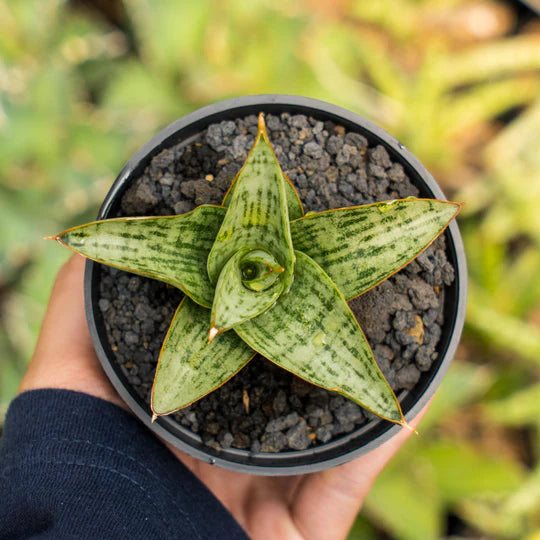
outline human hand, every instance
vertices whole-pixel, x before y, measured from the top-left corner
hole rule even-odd
[[[46,388],[59,388],[83,392],[108,401],[127,409],[126,405],[114,389],[105,375],[98,361],[90,336],[85,315],[83,286],[85,259],[79,255],[72,255],[57,274],[34,354],[18,389],[19,393],[23,391]]]
[[[277,539],[282,540],[334,540],[346,538],[357,514],[378,475],[390,459],[411,435],[411,431],[403,428],[398,434],[377,449],[346,464],[320,472],[298,476],[276,477],[255,476],[221,469],[190,457],[168,444],[169,448],[214,494],[231,513],[253,540]],[[415,429],[427,409],[429,403],[409,425]]]
[[[168,444],[169,449],[209,488],[254,540],[273,538],[281,540],[319,539],[329,540],[345,538],[363,501],[380,471],[410,435],[409,430],[403,429],[397,435],[377,449],[349,463],[321,472],[307,475],[283,477],[263,477],[233,472],[208,465],[185,454]],[[99,363],[92,344],[85,317],[83,292],[84,258],[74,254],[62,268],[57,276],[34,355],[19,388],[19,392],[43,388],[60,388],[83,392],[127,408],[106,377]],[[410,425],[416,427],[423,412]]]

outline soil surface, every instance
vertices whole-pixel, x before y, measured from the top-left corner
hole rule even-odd
[[[216,449],[233,447],[257,453],[301,450],[330,441],[351,432],[375,417],[352,402],[331,392],[313,386],[258,356],[224,386],[174,415],[177,422],[199,435],[207,445]],[[370,146],[362,135],[348,131],[341,126],[304,116],[284,114],[266,116],[269,136],[283,170],[296,186],[306,211],[316,211],[419,195],[400,165],[393,161],[382,145]],[[436,348],[441,334],[445,288],[454,281],[454,271],[445,254],[445,240],[443,235],[412,263],[377,287],[349,303],[372,347],[377,362],[395,392],[412,388],[437,358]],[[117,216],[182,214],[205,202],[220,204],[231,181],[244,162],[257,132],[257,117],[253,116],[211,125],[191,141],[165,150],[154,157],[142,175],[124,192]],[[149,407],[151,388],[160,348],[182,293],[159,282],[102,266],[100,308],[106,326],[108,341],[125,376]]]

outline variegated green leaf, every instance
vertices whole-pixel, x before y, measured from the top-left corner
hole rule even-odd
[[[212,324],[209,333],[210,340],[219,332],[226,330],[265,311],[275,302],[283,290],[283,282],[278,278],[284,270],[270,254],[261,250],[248,251],[240,250],[232,256],[222,269],[216,288],[211,318]]]
[[[284,173],[283,175],[285,182],[285,188],[289,219],[290,220],[301,218],[304,214],[303,206],[296,189],[289,178]],[[223,200],[222,205],[226,207],[229,205],[238,175],[236,175],[233,180]]]
[[[460,207],[458,203],[426,199],[403,199],[355,207],[332,210],[308,215],[291,223],[291,231],[294,248],[308,255],[322,267],[347,299],[351,299],[376,285],[403,267],[423,251],[446,227],[459,211]]]
[[[241,249],[249,250],[264,249],[273,255],[284,270],[280,277],[286,289],[291,282],[294,264],[294,254],[291,241],[285,190],[285,182],[278,162],[267,138],[263,114],[259,118],[259,133],[245,163],[238,176],[226,214],[208,259],[208,274],[212,282],[217,282],[222,269],[231,256]]]
[[[289,292],[281,295],[273,309],[234,327],[239,336],[254,349],[281,367],[314,384],[339,393],[386,419],[399,424],[405,423],[400,407],[394,394],[376,364],[371,350],[354,316],[350,310],[343,296],[325,272],[309,256],[296,251],[295,278]]]
[[[219,336],[210,343],[207,338],[210,321],[210,311],[194,303],[188,298],[184,298],[176,312],[162,347],[153,386],[151,407],[154,415],[165,415],[184,407],[216,389],[223,384],[242,368],[254,356],[255,352],[232,331]]]
[[[121,218],[98,221],[66,230],[55,237],[61,243],[73,250],[95,261],[128,271],[163,281],[180,289],[200,305],[211,307],[214,294],[214,286],[210,283],[206,269],[206,261],[224,216],[225,208],[205,204],[184,215],[174,216],[131,218]]]

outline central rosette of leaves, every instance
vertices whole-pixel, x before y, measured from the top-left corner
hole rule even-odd
[[[271,254],[262,250],[254,250],[241,257],[239,263],[239,269],[241,273],[243,285],[249,290],[256,292],[265,291],[274,284],[284,269]]]
[[[158,279],[181,289],[186,294],[175,314],[161,350],[153,386],[151,404],[154,417],[171,413],[205,396],[231,378],[257,353],[311,383],[339,393],[387,420],[406,425],[399,403],[376,364],[370,346],[346,302],[373,287],[413,259],[437,237],[459,210],[459,204],[426,199],[398,200],[304,215],[303,207],[291,182],[284,176],[266,134],[264,116],[260,115],[256,140],[243,167],[234,179],[221,206],[203,205],[184,215],[104,220],[73,228],[55,237],[61,243],[98,262]]]
[[[231,185],[224,202],[228,209],[208,258],[207,267],[210,280],[216,284],[211,317],[212,323],[209,333],[210,341],[220,332],[230,329],[261,314],[273,305],[284,291],[288,289],[292,281],[295,259],[290,231],[285,180],[266,134],[263,115],[259,119],[258,136],[248,158]],[[294,211],[301,216],[303,212]]]

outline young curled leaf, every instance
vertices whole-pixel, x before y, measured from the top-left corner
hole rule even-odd
[[[263,250],[255,250],[247,253],[240,261],[239,269],[241,273],[243,285],[248,289],[257,292],[266,290],[273,285],[284,271],[284,269],[271,254]]]
[[[222,269],[216,288],[211,318],[212,324],[208,335],[211,340],[217,333],[228,329],[242,322],[260,314],[273,305],[283,290],[284,284],[281,279],[284,269],[279,265],[274,257],[267,252],[260,250],[240,250],[232,256]]]

